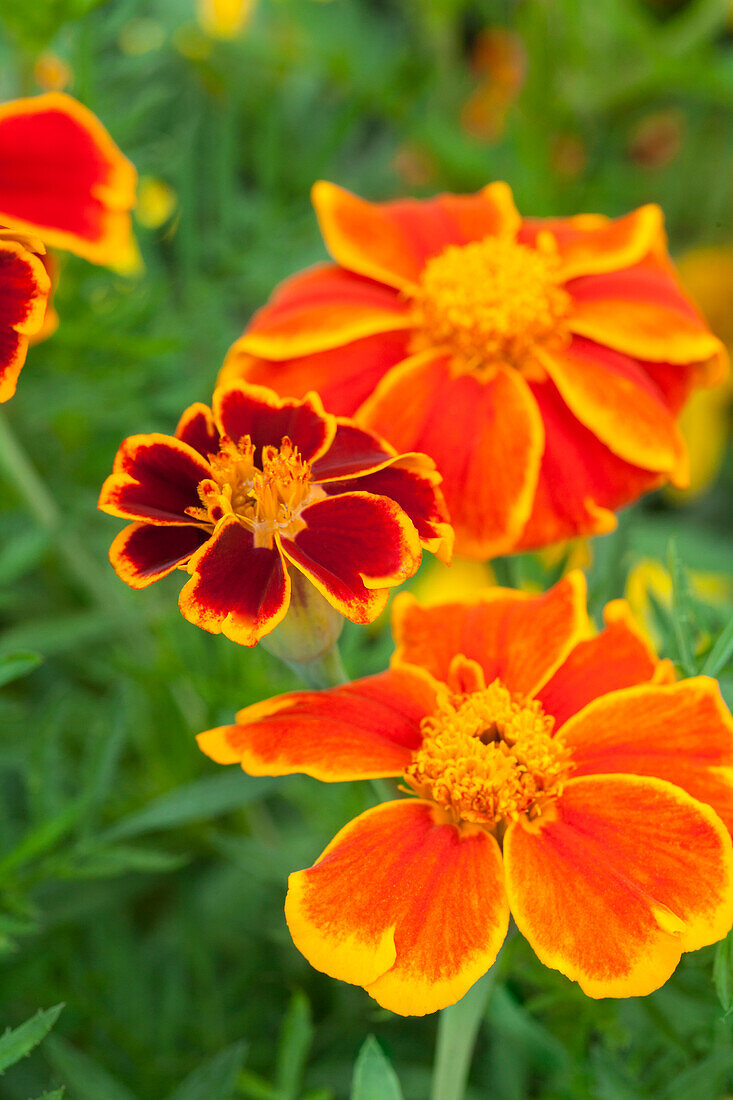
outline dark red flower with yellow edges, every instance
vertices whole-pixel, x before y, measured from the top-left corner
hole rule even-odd
[[[389,671],[328,691],[291,693],[248,707],[237,715],[236,724],[200,734],[201,749],[220,764],[239,763],[252,775],[309,774],[327,782],[398,776],[408,797],[382,804],[356,818],[337,835],[311,868],[291,874],[285,912],[293,940],[313,966],[336,978],[362,986],[384,1007],[406,1016],[432,1012],[458,1000],[493,963],[506,934],[510,914],[542,962],[576,981],[591,998],[647,995],[668,980],[683,953],[722,939],[733,924],[733,724],[714,680],[702,676],[677,683],[669,662],[658,660],[633,625],[623,600],[607,605],[605,629],[593,636],[587,621],[583,576],[575,572],[540,597],[500,588],[486,590],[473,601],[423,608],[408,594],[396,599],[393,626],[398,648]]]
[[[113,264],[127,257],[131,241],[131,212],[135,199],[136,171],[95,115],[75,99],[58,91],[33,97],[19,99],[0,105],[0,224],[37,235],[49,246],[70,251],[95,263]]]
[[[723,348],[680,288],[668,259],[661,210],[652,204],[614,221],[597,214],[547,220],[519,216],[507,185],[495,182],[476,195],[441,195],[426,201],[368,202],[323,181],[313,191],[314,205],[334,264],[318,266],[284,281],[230,351],[220,381],[266,382],[282,394],[295,397],[314,387],[327,407],[379,432],[399,450],[418,449],[436,459],[461,555],[484,558],[612,529],[616,509],[665,482],[686,483],[686,452],[675,420],[692,386],[718,382],[726,361]]]
[[[43,244],[33,237],[0,228],[0,403],[9,400],[15,392],[18,376],[25,361],[29,340],[41,333],[51,289],[51,280],[44,264],[45,250]]]
[[[399,454],[372,433],[326,413],[315,393],[302,400],[280,399],[265,387],[240,385],[216,391],[212,410],[200,403],[185,411],[173,437],[159,434],[133,436],[123,442],[101,494],[98,507],[110,514],[135,521],[118,535],[111,548],[110,559],[118,575],[134,588],[143,588],[180,567],[192,575],[180,594],[180,610],[191,623],[245,645],[253,645],[283,619],[290,603],[292,570],[309,581],[342,615],[360,624],[372,621],[385,607],[389,588],[415,574],[423,546],[447,561],[452,553],[452,535],[432,461],[422,454]]]

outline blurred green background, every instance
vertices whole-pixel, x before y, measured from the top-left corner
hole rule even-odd
[[[97,113],[141,174],[137,234],[145,268],[126,276],[60,256],[59,330],[32,350],[0,432],[0,659],[0,858],[0,1026],[18,1026],[40,1008],[66,1003],[47,1039],[0,1078],[2,1100],[28,1100],[64,1086],[73,1100],[346,1100],[355,1057],[367,1035],[375,1034],[397,1073],[406,1100],[427,1098],[436,1019],[401,1019],[382,1011],[365,993],[315,973],[290,943],[282,912],[287,873],[312,862],[339,827],[375,800],[367,784],[325,786],[304,777],[258,781],[215,765],[196,750],[194,733],[231,719],[237,707],[296,685],[272,657],[202,633],[179,617],[176,575],[145,592],[132,593],[113,575],[105,554],[119,523],[96,512],[97,492],[123,436],[171,429],[187,403],[209,399],[224,352],[278,279],[325,255],[308,199],[312,181],[325,177],[374,198],[478,188],[495,177],[511,182],[521,212],[537,215],[600,211],[613,215],[650,200],[661,203],[684,276],[720,335],[733,342],[733,20],[730,0],[503,0],[249,0],[230,39],[190,0],[3,0],[0,4],[0,98],[64,87]],[[473,1063],[470,1098],[558,1100],[721,1097],[733,1090],[730,952],[719,951],[715,987],[712,949],[686,958],[666,988],[645,999],[594,1002],[538,962],[519,936],[508,948]],[[731,615],[732,464],[723,442],[729,414],[726,389],[696,407],[689,428],[699,491],[682,499],[660,494],[623,514],[618,531],[594,544],[588,571],[593,611],[626,589],[663,651],[689,672],[701,666]],[[352,676],[385,668],[391,648],[386,619],[370,629],[346,628],[343,657]],[[546,586],[561,573],[560,555],[498,563],[500,578]],[[679,646],[679,625],[691,622],[689,653]],[[721,670],[730,702],[731,668]],[[671,536],[674,583],[667,572]]]

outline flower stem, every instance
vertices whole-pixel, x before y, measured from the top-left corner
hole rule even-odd
[[[498,956],[493,965],[456,1004],[441,1010],[439,1016],[431,1100],[463,1100],[472,1059],[476,1037],[497,977]]]
[[[310,662],[304,664],[290,661],[286,662],[304,681],[309,688],[318,689],[333,687],[346,683],[349,679],[342,662],[337,641],[321,656]]]

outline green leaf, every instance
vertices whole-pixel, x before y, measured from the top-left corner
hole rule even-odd
[[[236,1087],[237,1079],[246,1055],[246,1043],[239,1041],[208,1060],[190,1074],[167,1100],[230,1100]]]
[[[38,653],[30,652],[18,652],[7,656],[0,659],[0,687],[29,674],[44,660]]]
[[[141,810],[136,812],[110,828],[105,835],[106,840],[128,838],[152,831],[173,829],[198,820],[206,820],[237,809],[260,798],[275,786],[274,780],[249,778],[239,769],[212,776],[207,776],[173,790],[155,799]]]
[[[56,1022],[65,1004],[61,1003],[46,1010],[39,1010],[34,1016],[18,1027],[12,1030],[7,1030],[0,1038],[0,1074],[26,1056],[45,1038]]]
[[[352,1083],[351,1100],[403,1100],[403,1093],[397,1076],[389,1061],[374,1036],[369,1036],[361,1047],[355,1063]]]
[[[693,652],[692,639],[694,633],[688,577],[678,553],[676,539],[672,538],[669,542],[668,551],[668,560],[672,583],[672,597],[673,625],[678,651],[679,663],[687,676],[694,676],[698,672]]]
[[[65,1089],[62,1085],[62,1087],[51,1092],[46,1092],[36,1100],[63,1100]]]
[[[278,1051],[276,1082],[279,1100],[299,1100],[302,1075],[313,1038],[313,1030],[309,1001],[303,992],[298,991],[292,996],[282,1027]]]
[[[701,670],[704,675],[717,676],[726,666],[733,655],[733,618],[731,618],[720,634],[707,657]]]
[[[57,1073],[62,1077],[74,1100],[137,1100],[133,1093],[125,1086],[120,1083],[101,1065],[57,1036],[51,1036],[43,1049]]]
[[[713,968],[713,978],[718,997],[726,1015],[733,1011],[733,931],[731,931],[726,938],[718,943],[716,950]]]

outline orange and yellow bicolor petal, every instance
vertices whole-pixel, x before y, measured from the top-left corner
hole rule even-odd
[[[733,923],[733,849],[730,836],[715,812],[679,787],[657,778],[612,774],[572,778],[547,814],[529,823],[525,818],[510,825],[503,840],[506,887],[513,918],[542,962],[577,982],[593,998],[643,996],[662,986],[675,970],[682,952],[695,950],[725,937]]]
[[[420,669],[400,668],[362,679],[346,685],[320,692],[307,691],[290,693],[245,708],[237,714],[236,724],[207,731],[197,736],[199,748],[219,764],[239,763],[250,775],[280,775],[301,772],[327,782],[367,779],[399,775],[409,763],[413,752],[421,742],[420,721],[435,708],[437,683]]]
[[[513,692],[529,695],[534,693],[546,682],[579,642],[591,632],[585,606],[586,594],[585,577],[578,571],[573,571],[547,592],[539,596],[502,588],[489,589],[474,599],[451,604],[423,607],[407,592],[395,600],[392,625],[396,646],[393,665],[416,664],[439,679],[447,682],[454,657],[459,653],[482,666],[487,684],[498,678]]]
[[[494,837],[482,830],[441,823],[430,803],[405,799],[383,804],[357,817],[336,836],[312,868],[291,874],[284,913],[295,944],[315,968],[346,982],[363,986],[380,1005],[400,1015],[424,1015],[458,1000],[493,963],[506,934],[509,916],[499,847]]]
[[[114,265],[129,256],[132,240],[130,212],[135,200],[136,172],[95,115],[73,98],[57,91],[39,96],[15,100],[0,106],[0,223],[38,234],[47,245],[68,250],[93,262]]]
[[[594,775],[616,773],[657,777],[671,782],[712,807],[727,826],[733,831],[733,722],[715,680],[700,676],[672,684],[641,684],[594,698],[560,728],[560,735],[571,753],[574,775]]]
[[[0,403],[9,400],[15,392],[18,377],[26,358],[29,341],[42,330],[51,286],[51,282],[41,257],[43,247],[40,242],[21,237],[17,239],[7,233],[0,233]]]
[[[199,482],[212,476],[211,467],[201,455],[185,442],[159,433],[132,436],[124,440],[115,458],[113,472],[104,482],[97,507],[111,515],[158,525],[186,523],[188,519],[188,509],[201,506],[197,488]]]

